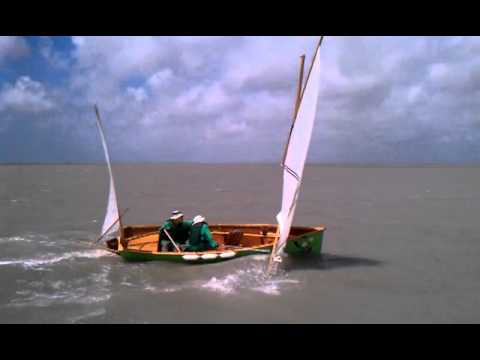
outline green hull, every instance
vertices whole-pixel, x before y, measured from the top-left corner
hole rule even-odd
[[[244,249],[235,251],[235,256],[227,258],[216,257],[215,259],[203,259],[200,257],[195,260],[188,260],[184,259],[184,255],[188,255],[188,253],[175,254],[171,253],[154,253],[131,250],[114,252],[121,256],[124,260],[132,262],[159,261],[164,261],[193,264],[207,264],[227,261],[246,256],[252,255],[267,254],[271,253],[272,245],[253,249]],[[315,231],[310,233],[304,234],[288,241],[284,251],[291,256],[320,255],[323,241],[323,231]],[[200,256],[206,253],[197,253]],[[196,253],[189,253],[192,255]]]
[[[285,247],[285,252],[290,255],[295,256],[316,255],[320,255],[322,250],[323,238],[324,231],[316,231],[304,234],[288,241]]]

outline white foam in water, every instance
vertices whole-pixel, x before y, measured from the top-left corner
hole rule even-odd
[[[236,271],[223,277],[213,277],[205,283],[201,284],[201,288],[218,293],[222,295],[230,295],[235,294],[239,291],[244,290],[248,290],[260,292],[267,295],[273,295],[277,296],[281,294],[282,287],[286,284],[299,284],[299,281],[279,278],[275,279],[267,279],[265,276],[265,271],[264,267],[257,264],[244,270],[242,269]]]
[[[17,242],[32,242],[33,240],[33,239],[25,237],[18,236],[15,236],[11,237],[4,237],[0,238],[0,243]]]
[[[172,293],[177,292],[189,287],[188,285],[186,286],[171,286],[164,288],[162,288],[160,289],[151,285],[147,284],[144,288],[145,291],[148,291],[154,293]]]
[[[88,305],[109,300],[111,296],[110,294],[94,295],[86,295],[85,292],[88,291],[84,288],[73,289],[75,290],[57,292],[53,294],[41,293],[35,293],[30,296],[23,299],[15,299],[10,302],[9,306],[18,307],[30,306],[43,307],[48,307],[54,304],[59,304],[72,303]]]
[[[162,289],[158,292],[168,293],[171,293],[176,292],[182,289],[181,287],[168,287],[166,288]]]
[[[106,312],[105,308],[103,308],[90,312],[86,313],[86,314],[74,317],[69,320],[74,323],[75,323],[81,320],[89,319],[90,318],[95,317],[102,316],[106,314]]]
[[[277,296],[281,294],[283,290],[294,285],[298,286],[299,281],[292,279],[286,279],[287,274],[279,274],[274,278],[267,278],[265,275],[265,268],[264,266],[265,256],[261,254],[259,260],[263,260],[263,263],[253,262],[245,264],[245,268],[236,270],[232,273],[221,276],[214,276],[206,280],[199,280],[187,282],[183,284],[161,288],[148,284],[144,284],[143,290],[157,294],[163,293],[164,294],[173,293],[189,289],[197,289],[203,291],[207,291],[224,296],[236,295],[240,292],[249,291],[259,292],[266,295]]]
[[[269,295],[280,295],[280,290],[279,285],[284,284],[299,284],[299,280],[274,280],[272,281],[267,281],[264,285],[257,287],[253,288],[253,290]]]
[[[280,295],[280,292],[277,285],[275,284],[270,284],[262,286],[258,287],[252,289],[254,290],[269,295],[273,295],[277,296]]]
[[[259,261],[265,261],[269,255],[254,255],[250,256],[251,261],[252,260]]]
[[[0,266],[11,265],[20,265],[27,269],[34,268],[47,265],[52,265],[66,260],[82,258],[94,259],[106,256],[113,256],[113,254],[107,251],[98,249],[96,250],[91,250],[70,252],[57,256],[52,256],[34,259],[30,259],[8,260],[0,261]]]
[[[29,283],[30,288],[16,293],[21,297],[12,300],[7,306],[20,307],[28,306],[47,307],[56,304],[62,304],[71,303],[89,305],[104,302],[110,299],[111,295],[110,287],[111,281],[109,280],[110,266],[102,266],[101,272],[92,274],[87,278],[81,278],[70,281],[53,281],[47,282]]]
[[[206,283],[202,285],[202,289],[203,288],[222,294],[227,295],[231,294],[235,292],[235,287],[240,281],[238,275],[227,275],[226,277],[218,279],[215,276]]]
[[[0,237],[0,243],[19,242],[33,243],[32,242],[43,244],[55,244],[55,241],[52,241],[47,235],[37,234],[26,234],[28,235],[19,236],[19,235],[7,237]]]

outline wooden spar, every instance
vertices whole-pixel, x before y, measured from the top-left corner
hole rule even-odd
[[[121,245],[125,248],[127,248],[128,247],[128,243],[124,238],[123,224],[122,219],[121,219],[123,215],[120,215],[120,212],[118,215],[118,220],[120,228],[120,237],[119,241]],[[101,128],[103,135],[104,133],[103,126],[97,104],[94,104],[94,108],[98,123]],[[119,208],[118,199],[116,197],[117,205],[117,211]],[[111,170],[111,165],[109,164],[110,171],[113,172],[112,168]],[[116,191],[114,188],[115,193],[116,195]],[[126,212],[125,210],[124,215]]]
[[[311,62],[306,80],[307,81],[303,82],[304,70],[305,55],[302,55],[300,65],[299,78],[295,103],[294,114],[291,127],[286,145],[284,149],[284,153],[282,159],[281,166],[283,167],[285,162],[288,149],[292,132],[294,127],[300,104],[310,76],[318,51],[318,50],[322,44],[324,36],[321,36],[317,44],[314,55]]]
[[[180,253],[181,251],[177,244],[175,242],[166,229],[163,229],[164,233],[165,232],[169,239],[172,243],[173,244],[177,251],[178,252]]]
[[[281,163],[282,168],[283,166],[286,158],[287,152],[289,145],[291,136],[294,126],[299,107],[302,90],[304,71],[305,55],[300,56],[300,65],[298,82],[296,98],[294,108],[293,118],[286,145],[285,146],[283,155]]]
[[[300,105],[303,98],[303,95],[311,73],[318,51],[318,50],[322,44],[324,36],[321,36],[316,48],[315,52],[310,65],[307,77],[305,82],[303,82],[304,70],[305,55],[302,55],[300,65],[299,78],[295,103],[294,114],[288,138],[286,145],[284,149],[284,153],[282,159],[281,166],[283,167],[285,163],[287,153],[290,142],[291,137]]]
[[[106,234],[110,231],[117,222],[121,222],[121,218],[127,213],[129,209],[128,208],[123,211],[123,212],[115,222],[94,242],[97,243],[106,235],[104,234]]]
[[[297,116],[300,103],[300,97],[302,89],[304,72],[305,55],[300,56],[300,69],[298,86],[297,91],[294,116],[294,121],[296,120],[296,116]]]
[[[300,102],[303,98],[304,92],[305,92],[306,86],[310,77],[311,72],[318,53],[318,49],[321,47],[323,40],[324,36],[321,36],[318,43],[313,57],[310,65],[308,74],[301,93]]]

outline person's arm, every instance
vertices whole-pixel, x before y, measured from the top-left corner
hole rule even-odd
[[[165,221],[162,225],[159,230],[160,234],[160,237],[162,240],[167,239],[165,232],[162,230],[167,230],[167,231],[171,230],[172,226],[171,222],[169,221]]]
[[[217,242],[214,240],[212,235],[207,225],[203,225],[205,226],[202,226],[202,231],[204,239],[206,240],[211,248],[217,248],[218,246]]]

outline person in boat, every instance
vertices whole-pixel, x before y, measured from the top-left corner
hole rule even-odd
[[[188,244],[185,251],[196,252],[212,250],[218,248],[218,244],[213,238],[209,228],[208,224],[205,219],[202,215],[197,215],[193,220],[192,227]]]
[[[158,247],[157,251],[176,251],[176,249],[169,237],[170,236],[181,250],[185,248],[191,232],[193,222],[188,220],[184,220],[184,215],[181,211],[175,210],[172,214],[170,218],[164,222],[159,231],[159,240]]]

